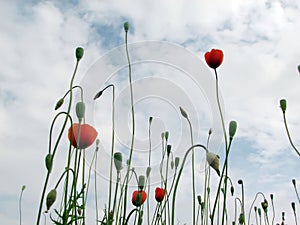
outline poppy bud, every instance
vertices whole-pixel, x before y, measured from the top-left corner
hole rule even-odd
[[[84,49],[81,47],[77,47],[76,50],[75,54],[76,56],[77,61],[78,61],[83,57],[84,53]]]
[[[296,185],[296,180],[294,179],[292,179],[292,183],[295,187]]]
[[[52,169],[53,158],[52,154],[49,153],[45,158],[45,164],[48,171],[50,173]]]
[[[149,117],[149,124],[151,124],[153,119],[153,117]]]
[[[166,140],[168,140],[169,134],[169,132],[167,130],[164,135]]]
[[[197,197],[198,203],[200,206],[201,202],[201,196],[199,195]]]
[[[24,191],[26,189],[26,185],[23,185],[21,190]]]
[[[176,157],[175,160],[175,169],[177,169],[179,165],[180,158],[178,157]]]
[[[211,135],[212,133],[212,128],[210,128],[208,134]]]
[[[188,116],[185,110],[181,107],[179,107],[180,111],[182,116],[187,119],[188,117]]]
[[[56,196],[57,194],[56,189],[52,189],[48,194],[46,198],[46,203],[47,211],[48,211],[55,201],[56,200]]]
[[[206,158],[209,165],[216,171],[219,176],[220,176],[219,165],[219,156],[213,153],[209,152],[206,153]]]
[[[147,179],[149,176],[151,171],[151,167],[147,167],[146,173]]]
[[[241,213],[239,217],[239,224],[244,224],[245,218],[243,213]]]
[[[85,106],[84,102],[78,102],[76,105],[76,114],[80,122],[84,117],[85,113]]]
[[[119,172],[122,170],[123,167],[122,164],[122,154],[121,152],[118,152],[114,153],[114,161],[115,167],[118,173]]]
[[[147,197],[147,195],[145,191],[137,191],[137,190],[133,192],[132,199],[132,204],[137,207],[141,206],[145,201]]]
[[[62,97],[61,100],[60,98],[56,104],[55,109],[56,110],[62,106],[64,102],[64,100]]]
[[[139,176],[138,182],[138,186],[140,190],[143,190],[144,189],[145,181],[145,176],[141,175],[142,176]]]
[[[238,184],[243,184],[243,182],[240,178],[238,181]]]
[[[254,206],[254,210],[256,213],[257,209],[257,206]]]
[[[166,191],[162,188],[157,187],[155,190],[155,198],[157,202],[162,202],[166,192],[164,192]]]
[[[273,196],[274,198],[273,194],[270,194],[270,198],[272,202],[273,200]]]
[[[261,216],[261,209],[259,208],[256,210],[258,211],[258,215]]]
[[[171,152],[171,145],[167,145],[167,154],[168,158]]]
[[[172,170],[174,167],[174,161],[172,160],[170,165]]]
[[[230,190],[231,192],[232,197],[234,194],[234,187],[232,185]]]
[[[207,193],[210,194],[210,187],[207,187]]]
[[[287,107],[287,103],[286,99],[281,99],[280,102],[280,106],[282,110],[283,113],[285,113]]]
[[[161,134],[161,139],[164,139],[165,135],[165,133],[163,131]]]
[[[295,202],[293,202],[292,201],[291,206],[294,212],[296,211],[295,206]]]
[[[298,65],[298,71],[300,75],[300,65]]]
[[[208,66],[214,69],[215,69],[221,65],[224,57],[224,55],[222,51],[222,50],[217,49],[213,49],[209,52],[206,52],[204,56],[207,64],[208,64]]]
[[[230,139],[234,139],[233,138],[236,132],[237,128],[237,122],[235,121],[230,121],[229,128],[229,133]]]
[[[124,29],[126,33],[129,29],[129,23],[127,22],[124,23]]]
[[[267,213],[268,203],[266,199],[265,198],[264,202],[261,203],[261,205],[265,213]]]

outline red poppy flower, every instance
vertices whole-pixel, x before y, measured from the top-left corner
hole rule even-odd
[[[213,49],[209,52],[206,52],[204,56],[207,64],[208,64],[208,66],[214,69],[215,69],[221,65],[223,60],[224,55],[222,51],[222,50],[217,49]]]
[[[165,194],[166,193],[164,189],[162,188],[157,187],[155,190],[155,198],[157,202],[162,202],[163,198],[164,198]]]
[[[68,133],[68,138],[73,146],[76,148],[77,147],[80,149],[84,149],[92,145],[96,138],[98,134],[96,130],[91,126],[87,124],[81,124],[80,127],[80,136],[78,136],[78,129],[79,125],[78,123],[74,123],[72,127],[69,128]],[[77,137],[80,140],[78,141],[77,142]],[[71,134],[72,132],[72,136],[71,138]]]
[[[137,207],[142,205],[145,201],[147,197],[147,195],[145,191],[139,191],[137,190],[133,192],[132,197],[132,203],[134,206],[138,206]]]

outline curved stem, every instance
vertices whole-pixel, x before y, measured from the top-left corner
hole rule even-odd
[[[248,225],[250,225],[250,216],[251,218],[250,214],[251,216],[251,211],[258,196],[260,193],[262,195],[265,200],[265,197],[263,193],[261,192],[257,192],[259,193],[256,193],[255,197],[250,207],[248,215]]]
[[[173,196],[172,207],[172,223],[170,224],[174,225],[175,223],[175,206],[176,194],[180,178],[183,171],[184,165],[188,155],[194,148],[198,147],[203,148],[207,153],[207,150],[205,146],[200,144],[196,144],[196,145],[191,146],[186,152],[184,156],[183,163],[182,161],[181,167],[180,169],[175,183]]]
[[[290,133],[288,129],[286,118],[285,113],[283,113],[284,124],[285,126],[289,141],[292,147],[298,155],[300,158],[300,153],[293,143],[291,138]]]

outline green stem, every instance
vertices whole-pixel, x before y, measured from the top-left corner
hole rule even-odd
[[[285,126],[289,141],[292,147],[298,155],[300,158],[300,153],[293,143],[291,138],[290,133],[288,129],[286,118],[285,113],[283,113],[284,124]]]
[[[25,189],[25,187],[23,184],[21,191],[19,199],[19,221],[20,225],[21,225],[22,221],[22,209],[21,205],[23,193]]]
[[[261,192],[257,192],[259,193],[256,193],[255,197],[250,207],[248,215],[248,225],[250,225],[250,222],[251,212],[255,202],[259,194],[262,195],[263,198],[266,199],[263,193]]]
[[[179,182],[181,175],[183,171],[184,165],[187,157],[190,151],[197,147],[201,147],[202,148],[207,152],[207,150],[205,146],[200,144],[196,144],[196,145],[191,146],[186,152],[184,156],[183,163],[182,161],[181,167],[180,169],[175,183],[173,196],[172,205],[172,223],[170,224],[174,225],[175,223],[175,207],[176,195]]]
[[[127,174],[128,175],[130,170],[131,166],[132,155],[134,146],[135,128],[135,121],[133,95],[132,76],[131,66],[128,48],[128,30],[127,32],[126,30],[125,35],[126,54],[127,58],[129,71],[129,77],[130,93],[131,107],[132,125],[132,134],[130,151],[128,163]],[[127,194],[128,186],[128,176],[125,176],[127,177],[127,178],[125,186],[124,201],[124,206],[123,219],[125,219],[126,215]]]

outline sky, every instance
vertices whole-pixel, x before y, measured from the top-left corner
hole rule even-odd
[[[297,200],[291,182],[293,178],[300,183],[299,168],[299,158],[290,146],[285,132],[279,100],[286,97],[288,103],[287,117],[292,137],[296,146],[300,146],[299,98],[300,94],[298,87],[300,77],[297,67],[300,63],[299,40],[300,16],[300,2],[295,0],[230,0],[226,1],[212,0],[114,1],[80,0],[60,1],[0,1],[0,11],[3,18],[0,22],[0,47],[2,54],[0,62],[0,161],[0,219],[3,224],[11,225],[19,222],[18,201],[22,185],[27,185],[23,195],[22,225],[34,224],[45,174],[44,159],[48,149],[49,128],[56,113],[53,106],[66,92],[75,63],[74,50],[78,45],[86,49],[74,82],[86,88],[85,96],[89,114],[86,120],[97,128],[101,145],[97,175],[104,188],[107,184],[107,163],[111,135],[111,93],[107,92],[96,102],[91,101],[91,96],[111,82],[116,85],[116,148],[126,154],[130,137],[130,118],[128,80],[125,53],[123,23],[128,20],[130,27],[128,38],[133,65],[133,75],[137,126],[135,167],[140,174],[145,171],[148,153],[148,118],[153,115],[153,170],[160,155],[160,132],[169,131],[173,154],[181,157],[189,146],[190,137],[187,122],[180,116],[179,105],[188,112],[193,125],[194,143],[205,143],[209,128],[213,127],[211,150],[224,158],[222,137],[220,133],[220,119],[216,111],[214,74],[205,63],[203,54],[213,48],[223,49],[224,61],[218,69],[219,82],[226,127],[231,120],[237,121],[238,128],[230,154],[230,176],[234,182],[238,197],[240,192],[237,180],[242,179],[245,185],[247,205],[248,209],[257,192],[262,191],[268,196],[273,193],[277,211],[275,223],[281,222],[281,211],[287,212],[286,222],[293,225],[290,203]],[[186,169],[178,199],[179,204],[189,204],[190,182],[189,169]],[[198,191],[202,190],[204,153],[199,152],[197,161]],[[190,208],[178,212],[179,224],[190,223]],[[57,168],[63,168],[65,154],[61,153],[57,161]],[[104,207],[105,196],[101,196],[100,212]],[[94,206],[91,202],[88,206],[92,212]],[[153,187],[158,184],[153,178]],[[298,215],[300,205],[296,203]],[[58,176],[58,169],[53,176]],[[51,185],[56,184],[53,178]]]

